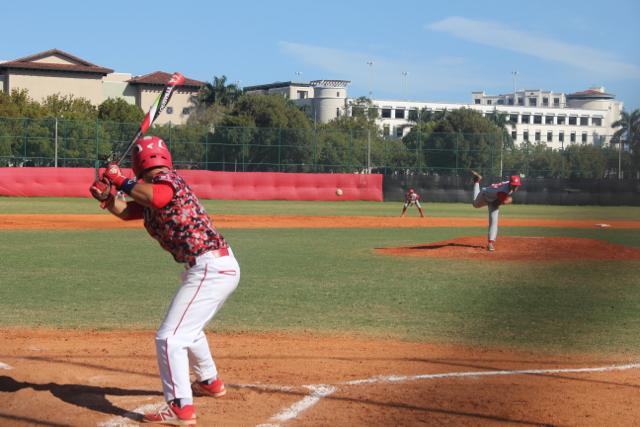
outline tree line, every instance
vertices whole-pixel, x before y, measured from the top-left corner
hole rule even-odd
[[[640,166],[640,112],[624,113],[612,141],[624,141],[629,149],[619,152],[614,146],[572,145],[556,151],[541,143],[515,146],[507,130],[506,116],[496,113],[485,116],[472,109],[433,112],[424,110],[412,113],[412,128],[403,138],[390,138],[375,124],[379,113],[365,96],[354,100],[351,115],[344,115],[324,124],[314,123],[307,111],[280,95],[247,95],[236,84],[228,84],[225,75],[208,82],[191,100],[194,108],[185,126],[159,125],[150,131],[169,142],[177,167],[216,170],[318,172],[379,172],[387,174],[458,174],[474,168],[499,176],[517,172],[535,176],[566,178],[604,178],[617,175],[619,162],[626,176],[637,176]],[[52,95],[40,102],[33,101],[25,90],[15,90],[10,93],[0,92],[0,161],[3,166],[51,165],[54,154],[53,128],[57,127],[59,164],[65,166],[93,166],[128,143],[144,116],[140,108],[121,99],[109,99],[94,107],[88,100],[71,96]]]

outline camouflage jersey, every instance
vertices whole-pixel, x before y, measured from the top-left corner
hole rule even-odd
[[[156,184],[168,184],[174,189],[174,196],[168,204],[159,209],[144,207],[144,225],[150,235],[160,243],[161,247],[171,253],[176,261],[182,263],[192,263],[196,257],[206,252],[229,246],[222,236],[217,232],[203,207],[196,196],[183,179],[174,171],[154,175],[152,182]]]

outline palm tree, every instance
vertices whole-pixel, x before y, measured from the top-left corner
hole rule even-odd
[[[242,93],[242,91],[237,84],[227,84],[227,77],[223,75],[220,77],[214,76],[214,79],[212,83],[207,82],[198,93],[192,97],[192,102],[198,106],[203,105],[205,108],[215,104],[227,107],[231,106],[235,103]]]
[[[621,157],[624,143],[626,143],[632,155],[637,171],[640,171],[640,109],[637,109],[630,113],[622,110],[621,118],[612,124],[612,128],[619,128],[614,134],[611,140],[611,144],[619,144],[619,151],[620,155],[619,160],[619,169],[621,168]],[[619,172],[619,177],[621,176],[620,171]]]
[[[640,142],[640,109],[637,109],[630,113],[622,110],[621,118],[612,124],[612,128],[620,128],[614,134],[611,140],[612,145],[625,141],[631,149],[635,149],[640,148],[638,145]]]

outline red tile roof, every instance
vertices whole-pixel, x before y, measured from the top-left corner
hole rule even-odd
[[[153,85],[160,85],[164,86],[170,78],[172,74],[170,73],[160,71],[156,71],[142,76],[138,76],[129,80],[128,83],[132,84]],[[199,88],[206,84],[204,82],[187,78],[182,86],[197,88]]]
[[[68,72],[74,72],[98,74],[105,75],[113,72],[112,69],[99,66],[65,52],[58,49],[52,49],[43,52],[6,62],[0,63],[0,70],[5,69],[22,69],[45,70]],[[56,63],[34,62],[41,59],[49,56],[59,56],[68,60],[75,64],[60,64]]]

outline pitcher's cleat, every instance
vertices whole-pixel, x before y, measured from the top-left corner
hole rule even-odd
[[[493,242],[489,242],[487,246],[487,250],[490,251],[495,251],[495,247]]]

